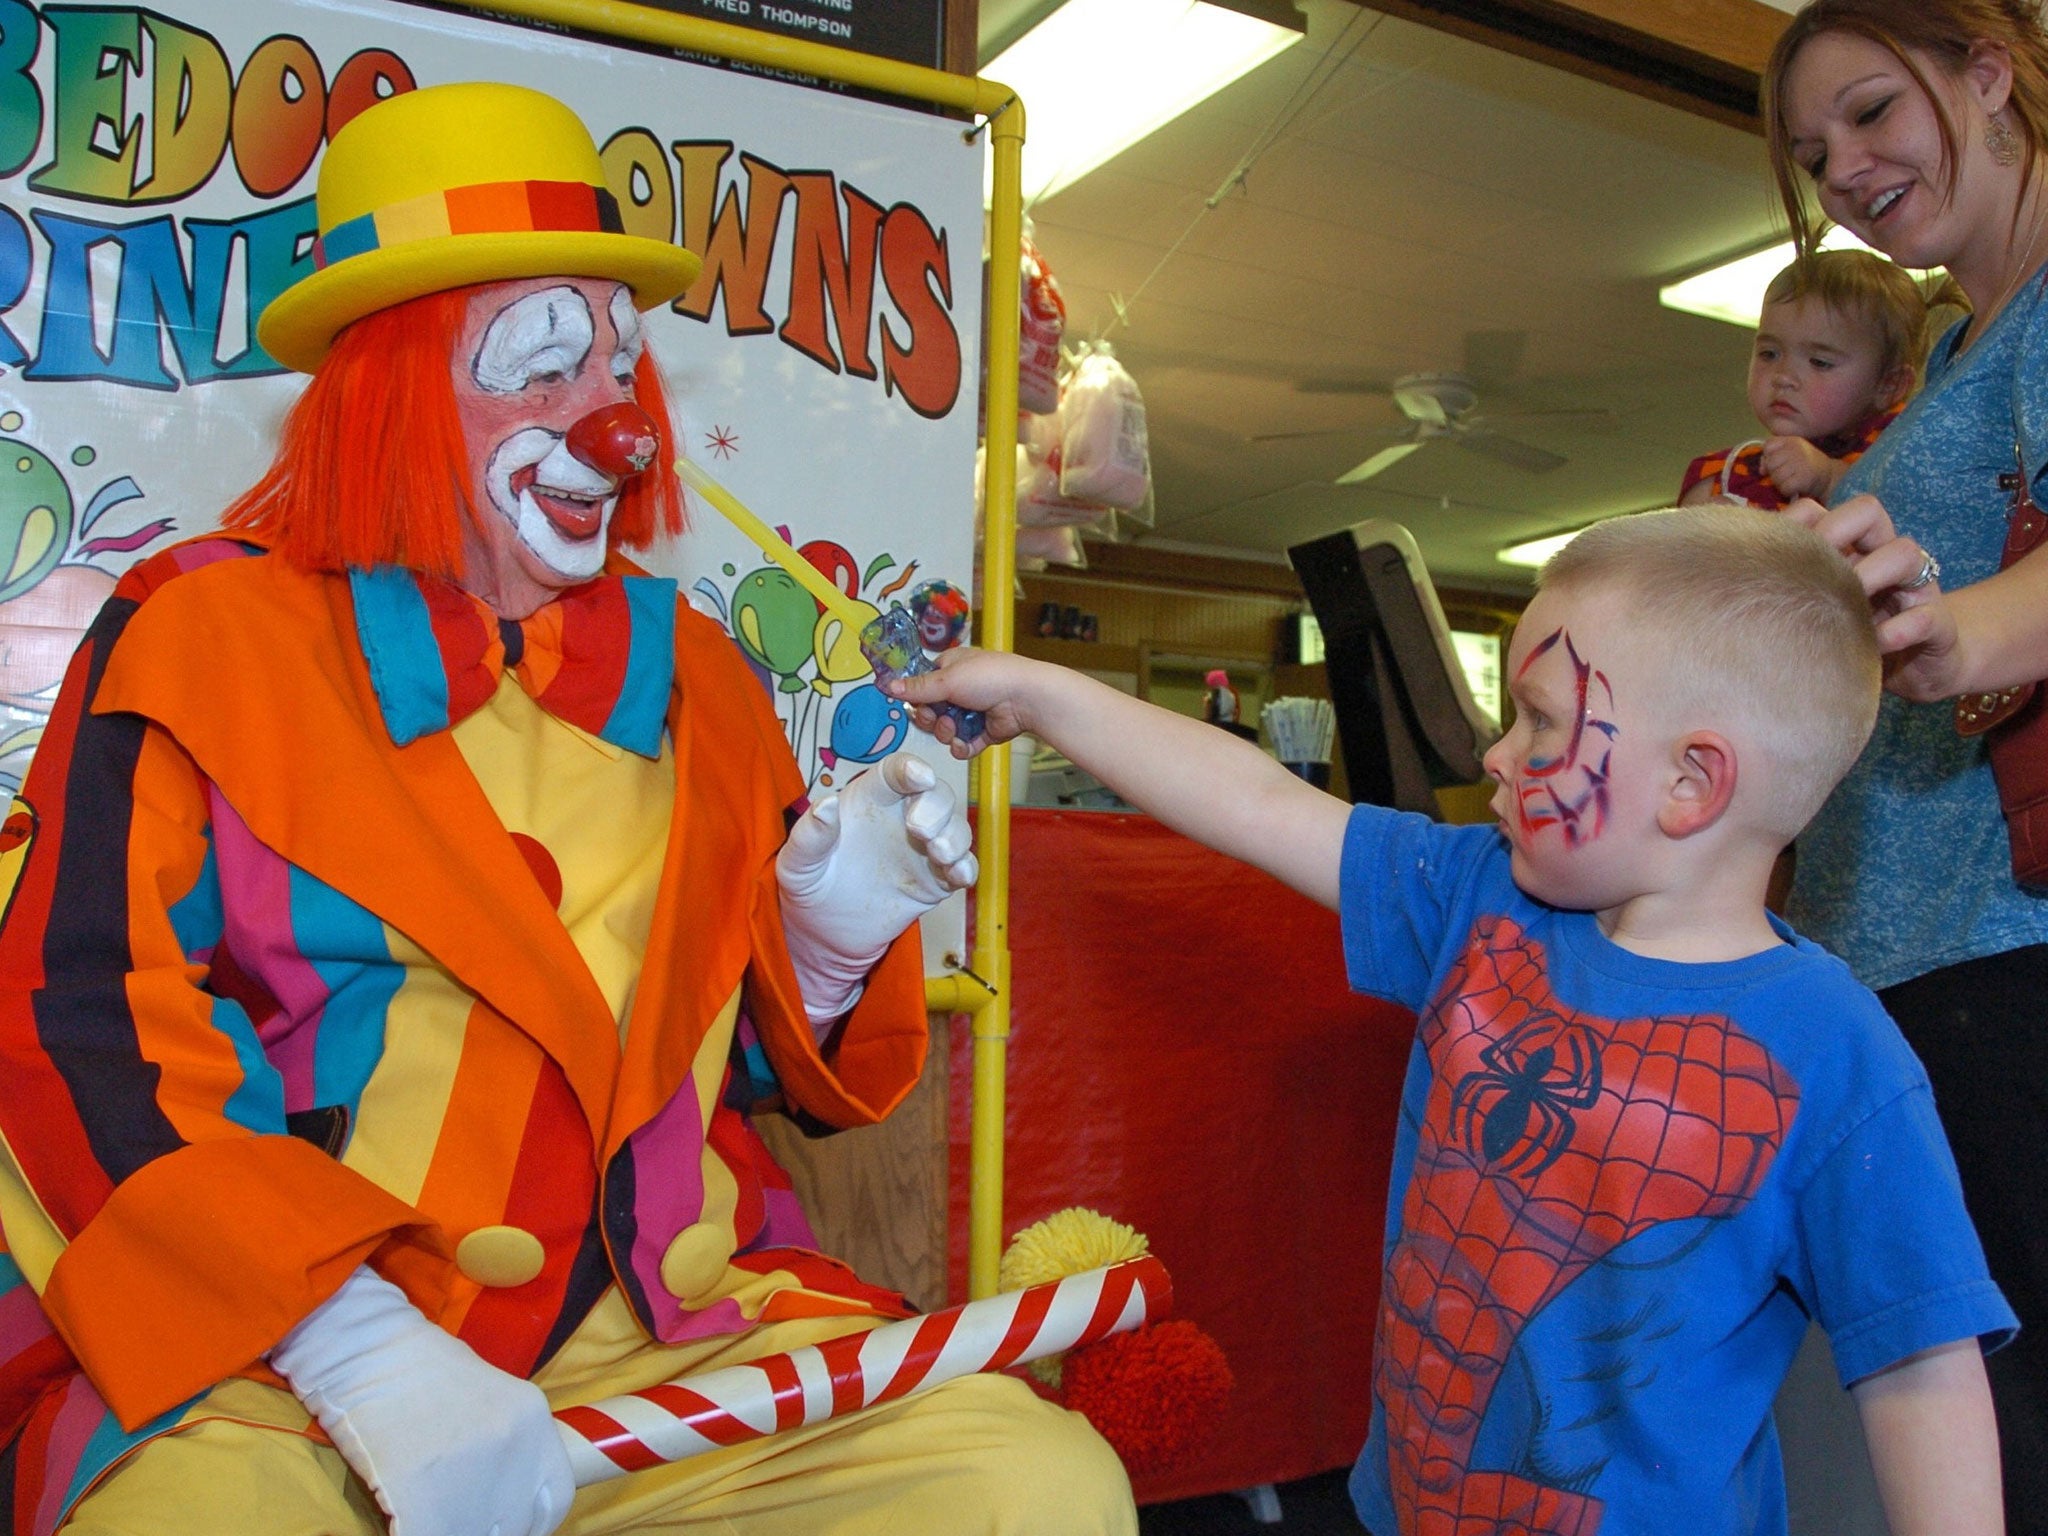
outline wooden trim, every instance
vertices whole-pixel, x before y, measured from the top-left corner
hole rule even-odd
[[[1055,566],[1044,573],[1049,577],[1091,578],[1112,583],[1191,588],[1302,597],[1300,582],[1287,564],[1161,549],[1143,544],[1117,544],[1090,542],[1087,547],[1088,567],[1078,571]]]
[[[1037,636],[1020,624],[1014,645],[1018,654],[1052,663],[1073,670],[1138,675],[1141,652],[1136,645],[1071,640]]]
[[[1755,0],[1569,0],[1569,4],[1551,0],[1550,9],[1576,12],[1590,21],[1601,21],[1617,36],[1653,38],[1679,55],[1708,59],[1760,77],[1778,36],[1790,21],[1790,13]]]
[[[1761,129],[1757,100],[1761,75],[1772,47],[1790,15],[1758,0],[1372,0],[1374,10],[1478,42],[1750,131]]]
[[[979,74],[978,39],[978,22],[979,0],[945,0],[943,26],[943,68],[952,73],[971,76]]]

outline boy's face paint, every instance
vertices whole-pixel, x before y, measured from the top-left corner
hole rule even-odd
[[[621,480],[577,460],[565,440],[576,421],[634,395],[633,370],[643,348],[640,320],[625,286],[604,279],[556,278],[491,284],[472,296],[462,338],[451,365],[475,511],[465,532],[465,567],[471,589],[524,608],[516,593],[540,596],[588,581],[601,571]]]
[[[1510,694],[1517,712],[1512,727],[1486,754],[1485,767],[1498,785],[1491,805],[1512,848],[1515,879],[1530,894],[1560,906],[1599,906],[1598,891],[1610,876],[1601,848],[1613,832],[1618,784],[1616,769],[1622,734],[1614,685],[1599,656],[1604,640],[1599,626],[1576,623],[1565,603],[1546,591],[1531,604],[1517,630],[1509,658]]]
[[[1530,736],[1514,782],[1517,818],[1524,834],[1532,837],[1554,828],[1568,850],[1597,839],[1606,828],[1613,741],[1619,730],[1612,720],[1614,698],[1610,680],[1580,655],[1568,631],[1560,626],[1536,643],[1518,667],[1518,716],[1530,719]]]
[[[1747,387],[1748,402],[1760,425],[1769,433],[1816,439],[1842,432],[1891,404],[1900,392],[1893,386],[1904,381],[1887,377],[1881,370],[1881,342],[1872,324],[1830,309],[1818,296],[1810,294],[1794,300],[1765,306],[1753,347]]]

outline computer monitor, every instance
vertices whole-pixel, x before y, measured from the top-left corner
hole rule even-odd
[[[1390,521],[1372,520],[1288,549],[1322,633],[1331,696],[1353,800],[1438,815],[1433,789],[1478,782],[1485,776],[1480,757],[1499,734],[1498,724],[1474,701],[1437,596],[1415,541],[1406,528]]]

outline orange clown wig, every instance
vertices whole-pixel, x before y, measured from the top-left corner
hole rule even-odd
[[[230,506],[222,520],[227,529],[251,533],[301,569],[325,571],[390,564],[455,581],[462,579],[462,518],[484,515],[465,477],[466,454],[450,369],[474,287],[460,287],[412,299],[356,320],[342,331],[286,418],[278,454],[264,476]],[[683,504],[676,479],[662,468],[625,482],[609,529],[612,547],[645,549],[659,533],[674,535],[684,528]],[[678,452],[652,353],[643,353],[635,370],[636,399],[657,424],[657,467],[673,463]]]

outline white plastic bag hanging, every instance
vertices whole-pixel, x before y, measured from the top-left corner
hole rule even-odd
[[[1015,451],[1015,519],[1019,529],[1097,525],[1112,514],[1104,504],[1064,496],[1060,489],[1060,451],[1056,437],[1048,430],[1025,435],[1020,425],[1020,440]],[[986,447],[976,448],[974,491],[978,519],[986,514],[985,476]]]
[[[1060,489],[1066,496],[1131,510],[1144,504],[1149,486],[1149,454],[1144,406],[1136,383],[1114,356],[1108,342],[1098,342],[1077,363],[1060,402],[1061,450]]]
[[[1076,527],[1059,527],[1019,528],[1017,536],[1017,555],[1020,569],[1043,570],[1050,563],[1085,569],[1088,562]]]
[[[1033,462],[1027,450],[1019,446],[1016,512],[1018,527],[1086,526],[1098,523],[1110,514],[1110,509],[1101,502],[1070,495],[1063,489],[1060,451],[1056,446],[1043,462]]]
[[[1018,441],[1016,475],[1016,518],[1019,528],[1093,525],[1109,515],[1109,509],[1104,504],[1064,495],[1060,489],[1061,445],[1057,418],[1047,415],[1020,413],[1018,420]]]
[[[1027,225],[1022,244],[1020,275],[1019,409],[1041,415],[1057,412],[1060,400],[1057,376],[1066,315],[1065,306],[1057,283],[1033,241]]]

